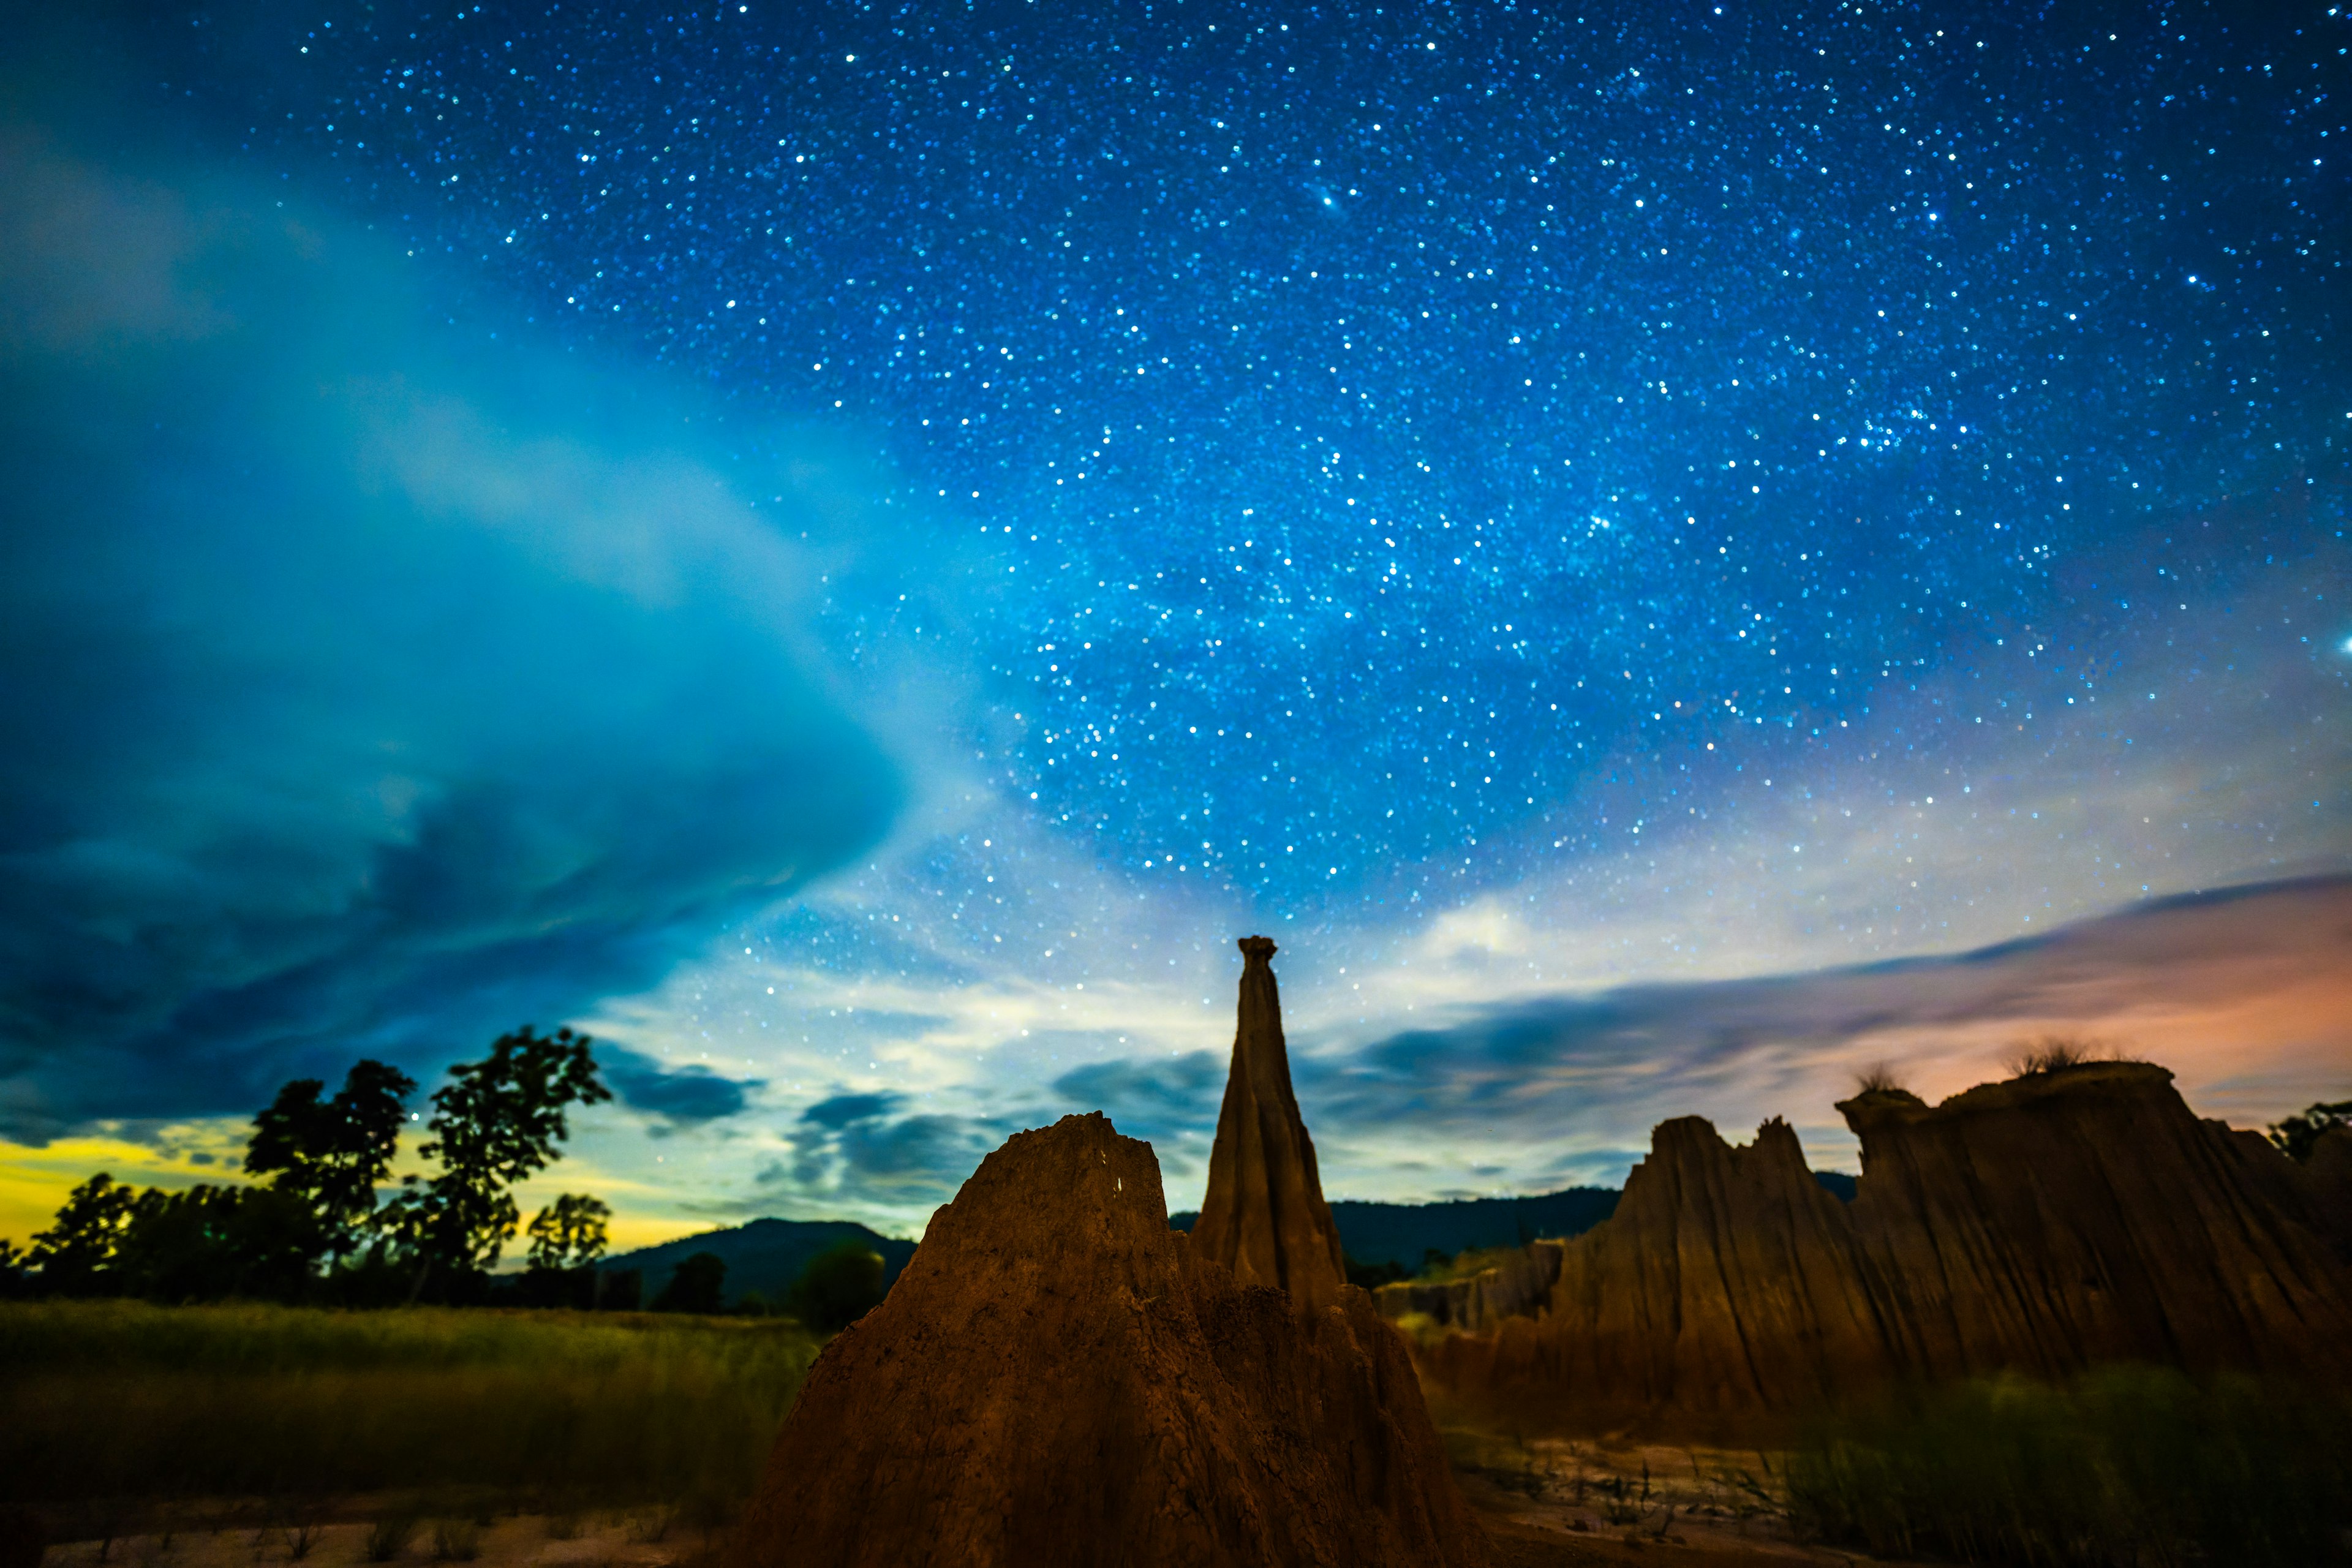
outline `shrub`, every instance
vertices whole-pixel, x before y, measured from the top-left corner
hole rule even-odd
[[[846,1241],[824,1251],[810,1260],[792,1287],[788,1298],[789,1311],[803,1324],[818,1332],[836,1332],[856,1321],[885,1298],[885,1263],[880,1255],[856,1241]]]
[[[721,1311],[727,1263],[718,1254],[698,1251],[678,1263],[669,1281],[652,1303],[655,1311],[712,1314]]]
[[[2308,1163],[2323,1137],[2333,1129],[2352,1126],[2352,1100],[2315,1103],[2304,1111],[2271,1125],[2266,1135],[2276,1148],[2299,1163]]]

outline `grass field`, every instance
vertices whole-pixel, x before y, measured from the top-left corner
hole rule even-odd
[[[1953,1386],[1821,1426],[1788,1459],[1788,1510],[1801,1534],[1886,1555],[2053,1568],[2170,1568],[2171,1564],[2302,1565],[2352,1561],[2352,1405],[2284,1383],[2227,1378],[2201,1385],[2175,1372],[2118,1366],[2057,1388],[2010,1377]]]
[[[338,1311],[247,1305],[165,1308],[127,1302],[0,1303],[0,1500],[48,1506],[127,1499],[319,1500],[383,1493],[468,1498],[476,1508],[529,1508],[541,1511],[693,1502],[721,1509],[746,1493],[818,1347],[802,1329],[780,1321],[584,1313],[431,1310]]]

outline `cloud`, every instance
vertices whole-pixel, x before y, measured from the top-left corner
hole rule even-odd
[[[1625,1131],[1676,1114],[1709,1114],[1735,1133],[1761,1114],[1784,1114],[1804,1130],[1818,1159],[1851,1150],[1832,1110],[1863,1068],[1884,1060],[1915,1090],[1935,1100],[2000,1075],[2016,1042],[2050,1032],[2088,1037],[2171,1068],[2200,1110],[2258,1121],[2339,1086],[2352,985],[2341,958],[2352,931],[2352,876],[2299,879],[2162,899],[2038,937],[1947,955],[1724,981],[1642,984],[1459,1011],[1440,1026],[1399,1032],[1300,1064],[1300,1100],[1336,1141],[1356,1142],[1405,1121],[1436,1148],[1483,1141],[1507,1165],[1549,1150],[1555,1171],[1622,1160]]]
[[[621,1102],[665,1120],[671,1126],[696,1125],[737,1116],[748,1108],[751,1093],[765,1087],[759,1079],[743,1080],[727,1078],[698,1063],[674,1068],[644,1056],[600,1043],[596,1050],[605,1077]]]
[[[901,1096],[887,1093],[835,1095],[803,1110],[801,1120],[810,1125],[835,1131],[855,1124],[870,1121],[885,1116],[901,1102]]]
[[[835,1213],[844,1201],[861,1213],[913,1216],[950,1198],[982,1157],[1015,1128],[991,1119],[929,1112],[893,1118],[899,1097],[881,1094],[839,1095],[805,1110],[790,1156],[772,1163],[759,1173],[757,1187],[771,1201],[803,1209],[832,1204]]]
[[[0,1136],[36,1141],[108,1116],[249,1111],[291,1072],[332,1072],[367,1052],[428,1068],[518,1023],[574,1018],[602,997],[646,990],[724,923],[762,909],[877,843],[908,795],[906,772],[810,637],[822,566],[801,542],[841,500],[827,454],[810,447],[772,474],[708,444],[679,403],[547,347],[447,327],[424,307],[421,275],[367,236],[205,171],[90,161],[20,127],[0,142]],[[733,1115],[744,1086],[691,1071],[632,1076],[632,1102],[677,1121]]]
[[[1213,1122],[1223,1096],[1229,1055],[1201,1050],[1172,1057],[1127,1058],[1088,1064],[1065,1073],[1052,1082],[1052,1091],[1075,1110],[1099,1110],[1109,1115],[1124,1134],[1157,1142]]]

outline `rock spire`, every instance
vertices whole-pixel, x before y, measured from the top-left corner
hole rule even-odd
[[[1261,934],[1239,940],[1244,963],[1239,989],[1237,1029],[1202,1206],[1191,1236],[1196,1251],[1230,1268],[1240,1283],[1282,1288],[1302,1311],[1317,1311],[1334,1303],[1345,1280],[1343,1253],[1335,1223],[1320,1189],[1315,1152],[1294,1096],[1280,1016],[1279,995],[1270,960],[1277,946]]]

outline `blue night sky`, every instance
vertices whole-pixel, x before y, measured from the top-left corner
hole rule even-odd
[[[379,1054],[430,1076],[522,1019],[592,1029],[618,1088],[553,1178],[611,1198],[636,1237],[770,1211],[914,1227],[1010,1130],[1096,1105],[1157,1143],[1178,1202],[1198,1187],[1228,1043],[1237,934],[1276,936],[1304,1104],[1333,1196],[1415,1198],[1618,1181],[1661,1115],[1791,1119],[1821,1163],[1852,1163],[1831,1101],[1880,1058],[1933,1097],[1984,1079],[2022,1034],[2085,1031],[2174,1066],[2200,1110],[2252,1123],[2347,1088],[2352,922],[2352,348],[2347,342],[2352,18],[2324,5],[416,5],[138,6],[19,37],[0,89],[0,1232],[97,1160],[159,1182],[216,1173],[277,1082]]]

